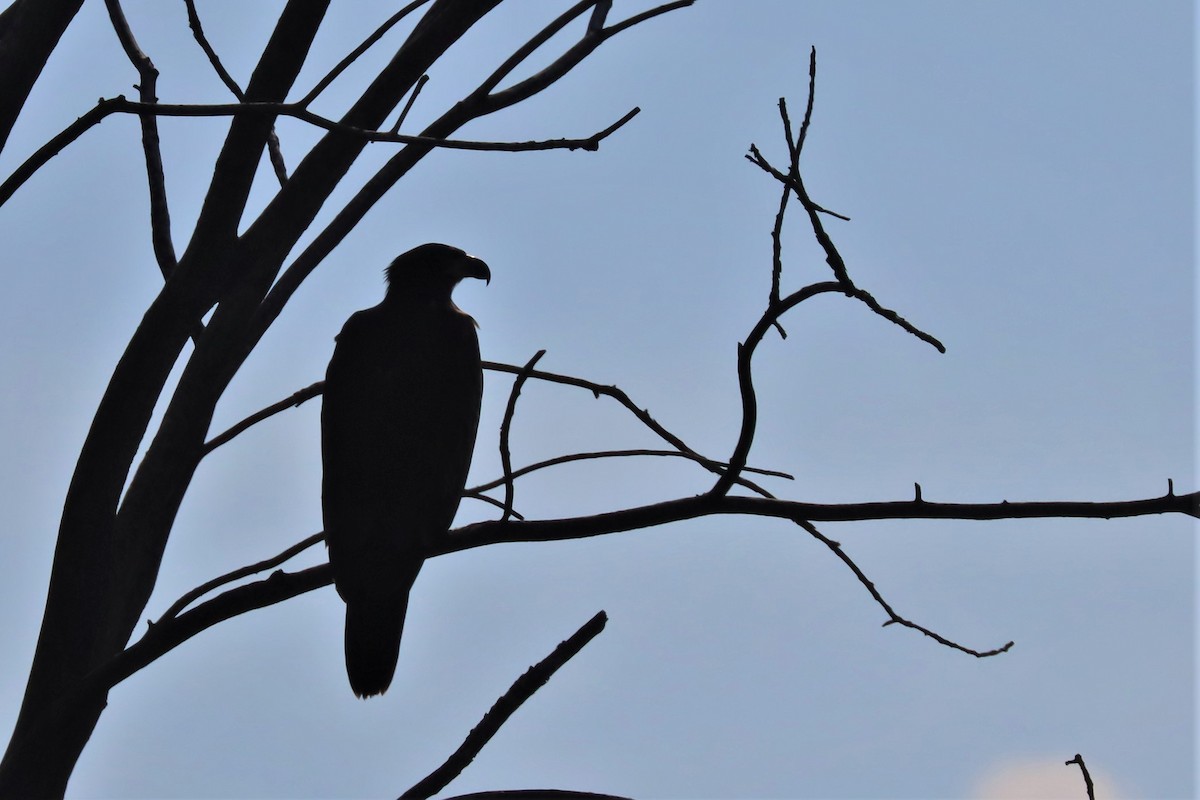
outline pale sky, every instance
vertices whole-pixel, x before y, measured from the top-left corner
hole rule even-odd
[[[810,45],[818,49],[817,107],[802,167],[814,200],[853,219],[826,223],[858,284],[948,345],[944,356],[844,297],[822,297],[786,317],[787,341],[768,336],[755,359],[761,421],[751,463],[795,475],[763,482],[780,497],[833,503],[909,499],[917,481],[930,501],[1126,500],[1195,489],[1194,10],[1190,2],[702,0],[610,41],[566,79],[528,104],[466,127],[461,136],[497,140],[587,136],[639,105],[643,113],[595,153],[434,153],[403,181],[306,282],[219,405],[213,433],[323,377],[336,332],[351,312],[379,301],[386,262],[425,240],[457,244],[491,264],[492,285],[462,286],[455,299],[479,321],[483,358],[520,364],[545,347],[541,368],[617,385],[700,452],[724,460],[737,435],[736,346],[762,313],[769,285],[776,184],[742,158],[752,141],[777,165],[786,157],[775,103],[783,95],[800,118]],[[1085,797],[1079,770],[1062,762],[1082,752],[1105,798],[1185,798],[1195,795],[1195,525],[1185,519],[824,524],[900,613],[972,648],[1017,643],[1007,655],[980,661],[894,625],[838,560],[794,525],[728,516],[585,541],[488,547],[428,562],[415,586],[394,688],[367,703],[350,694],[342,659],[343,605],[331,587],[227,623],[198,636],[117,687],[69,787],[72,797],[394,797],[439,764],[513,680],[601,608],[610,625],[512,719],[448,792],[560,787],[647,798],[882,798]],[[115,362],[160,282],[150,248],[137,121],[111,118],[63,152],[0,210],[5,252],[0,317],[2,498],[10,530],[0,541],[0,721],[14,721],[37,634],[63,495],[92,414]],[[184,502],[148,617],[209,578],[274,554],[320,529],[319,400],[265,422],[205,460]],[[97,1],[87,3],[66,34],[0,159],[3,175],[102,96],[133,95],[135,78]],[[705,492],[712,476],[680,459],[573,464],[517,481],[516,507],[530,519],[592,513]],[[512,428],[515,465],[582,450],[660,446],[628,413],[583,391],[527,384]],[[413,131],[468,90],[567,2],[506,3],[453,49],[415,105]],[[163,102],[228,101],[189,34],[182,2],[125,2],[135,34],[161,71]],[[176,249],[184,249],[226,122],[194,119],[161,122]],[[244,84],[280,3],[198,3],[212,41]],[[394,3],[335,3],[296,97],[389,14]],[[784,290],[827,278],[828,271],[796,207],[785,234]],[[489,373],[472,484],[498,476],[496,434],[511,380]],[[323,98],[316,110],[337,117],[371,68],[401,41],[394,35]],[[315,134],[291,120],[279,125],[285,156],[294,167]],[[346,181],[344,199],[394,147],[379,143]],[[494,508],[464,501],[458,524],[494,516]],[[653,5],[616,0],[614,19]],[[264,172],[258,208],[275,180]]]

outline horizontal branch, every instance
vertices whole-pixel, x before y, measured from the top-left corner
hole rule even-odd
[[[640,112],[640,108],[634,108],[608,127],[588,137],[580,139],[563,138],[517,142],[493,142],[447,139],[357,128],[319,115],[296,103],[165,104],[133,102],[121,95],[114,98],[102,99],[90,110],[36,151],[0,186],[0,205],[7,201],[33,174],[67,146],[82,136],[85,132],[113,114],[130,114],[177,117],[220,117],[253,114],[292,117],[329,131],[359,137],[368,141],[412,144],[451,149],[497,152],[523,152],[562,149],[596,151],[603,140],[621,128]]]
[[[834,504],[811,503],[767,498],[706,494],[582,517],[545,520],[506,521],[482,521],[453,531],[431,555],[439,555],[497,543],[569,540],[646,528],[683,520],[715,515],[750,515],[785,519],[795,522],[859,521],[901,519],[983,520],[1075,518],[1110,519],[1174,513],[1200,518],[1200,492],[1182,495],[1169,494],[1155,498],[1111,502],[1059,501],[979,503],[941,503],[922,500]]]
[[[590,516],[552,520],[516,520],[479,522],[450,532],[441,545],[428,552],[431,557],[498,543],[568,540],[634,530],[712,515],[749,515],[789,519],[811,532],[811,522],[898,519],[936,519],[991,520],[1041,518],[1085,518],[1106,519],[1174,513],[1200,518],[1200,492],[1179,495],[1172,493],[1156,498],[1110,502],[1063,501],[1051,502],[1005,502],[985,504],[935,503],[919,500],[849,504],[820,504],[755,497],[706,494]],[[269,577],[229,589],[175,616],[162,618],[137,642],[90,674],[71,692],[61,697],[49,715],[65,714],[86,698],[106,691],[186,640],[223,621],[332,584],[332,567],[324,564],[291,573],[276,570]],[[907,624],[922,632],[940,638],[920,626]],[[301,545],[284,552],[292,554]]]

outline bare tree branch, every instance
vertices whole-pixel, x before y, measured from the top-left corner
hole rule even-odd
[[[365,53],[389,31],[412,12],[422,6],[427,4],[430,0],[414,0],[387,19],[358,46],[345,57],[310,90],[297,104],[304,107],[308,106],[351,65]],[[194,0],[188,0],[189,5]]]
[[[153,251],[164,279],[174,271],[177,261],[171,231],[170,217],[156,116],[152,112],[139,113],[150,200],[150,220]],[[105,0],[111,23],[127,56],[139,74],[138,88],[142,106],[153,106],[157,103],[156,88],[158,71],[149,57],[138,45],[118,0]]]
[[[1077,764],[1081,770],[1084,781],[1087,794],[1089,800],[1095,800],[1094,784],[1089,771],[1081,755],[1077,753],[1074,758],[1066,761],[1065,765]]]
[[[614,385],[604,385],[576,377],[536,370],[532,370],[529,374],[531,378],[585,389],[589,391],[597,398],[603,395],[614,399],[636,417],[640,422],[665,441],[715,474],[725,475],[726,469],[721,462],[704,457],[689,446],[684,441],[657,422],[647,411],[635,405],[625,392]],[[516,374],[521,368],[498,362],[483,361],[484,368]],[[769,491],[738,477],[735,482],[748,488],[765,497],[773,497]]]
[[[633,449],[582,452],[563,455],[540,461],[512,471],[511,477],[515,479],[539,470],[577,461],[612,458],[645,457],[675,457],[689,460],[709,468],[725,468],[729,465],[689,453],[671,450]],[[744,471],[772,477],[794,480],[794,476],[785,472],[746,466]],[[467,492],[480,493],[505,484],[504,476],[470,488]]]
[[[440,766],[404,793],[401,798],[428,798],[438,793],[465,769],[516,710],[550,679],[555,672],[574,656],[603,630],[607,622],[605,611],[600,611],[566,640],[560,643],[551,654],[525,672],[492,707],[468,735],[460,747]]]
[[[1110,519],[1182,512],[1200,520],[1200,491],[1183,495],[1169,493],[1157,498],[1109,502],[1005,502],[984,504],[933,503],[923,500],[838,504],[820,504],[764,498],[705,494],[583,517],[545,520],[483,521],[452,530],[428,555],[432,557],[499,543],[559,541],[631,531],[705,516],[722,515],[763,516],[790,520],[820,540],[844,562],[890,616],[889,622],[917,630],[946,646],[977,656],[991,655],[963,647],[897,615],[837,543],[815,530],[811,521],[842,522],[893,519],[983,520],[1073,518]],[[86,689],[109,688],[196,634],[224,620],[286,600],[332,583],[332,568],[325,564],[291,573],[277,571],[269,577],[227,590],[176,616],[165,614],[142,638],[89,677]],[[280,563],[316,541],[318,533],[269,560],[235,571],[249,575],[271,561]],[[224,581],[226,575],[208,583]],[[171,607],[181,607],[182,598]]]
[[[757,422],[757,401],[754,387],[751,362],[755,350],[767,332],[785,312],[818,294],[844,291],[844,286],[837,282],[824,282],[807,286],[783,299],[766,310],[743,343],[739,343],[737,351],[737,373],[742,406],[742,419],[738,438],[729,461],[730,467],[722,473],[710,492],[714,494],[725,494],[732,488],[746,464],[755,434]]]
[[[176,617],[197,599],[222,586],[278,566],[307,549],[325,540],[324,532],[312,535],[272,557],[254,564],[239,568],[209,581],[184,594],[164,612],[157,624]]]
[[[877,589],[875,585],[852,559],[844,551],[839,543],[825,536],[812,523],[797,521],[799,525],[824,544],[850,569],[876,602],[889,615],[889,619],[884,625],[898,624],[920,632],[941,644],[979,658],[991,657],[1006,652],[1013,647],[1014,642],[1010,641],[996,649],[981,651],[966,647],[946,638],[927,628],[898,615]]]
[[[1153,498],[1104,502],[1082,501],[1058,501],[975,503],[946,503],[918,500],[828,504],[745,496],[704,494],[581,517],[522,521],[482,521],[457,529],[440,541],[431,556],[504,542],[560,541],[635,530],[705,516],[734,514],[787,519],[793,522],[840,522],[897,519],[960,520],[992,520],[1074,518],[1109,519],[1164,514],[1185,514],[1200,520],[1200,492],[1181,495],[1169,494]]]
[[[244,92],[226,69],[206,36],[193,0],[185,0],[189,26],[193,33],[194,38],[205,54],[221,81],[239,101],[245,101]],[[281,186],[287,181],[287,170],[277,132],[273,125],[267,140],[269,158]]]
[[[847,565],[889,615],[889,622],[917,630],[946,646],[980,657],[1006,651],[1012,643],[992,652],[977,652],[959,645],[897,615],[837,543],[815,530],[810,521],[856,521],[890,519],[942,519],[987,520],[1066,517],[1106,519],[1181,512],[1200,519],[1200,492],[1183,495],[1168,494],[1158,498],[1112,502],[1059,502],[968,504],[932,503],[922,500],[852,504],[817,504],[751,497],[702,495],[585,517],[551,520],[479,522],[453,531],[428,555],[432,557],[482,546],[508,542],[558,541],[628,531],[717,514],[755,515],[789,519],[823,542]],[[72,705],[103,692],[202,631],[225,620],[332,584],[332,567],[324,564],[291,573],[277,571],[267,578],[232,588],[176,616],[167,612],[140,640],[89,674],[78,687],[55,704],[54,714],[68,714]],[[320,534],[310,537],[269,560],[235,571],[242,576],[252,574],[272,562],[280,563],[316,541]],[[204,587],[198,587],[172,606],[173,610],[189,603]],[[235,572],[204,585],[223,583]]]
[[[181,117],[216,117],[250,115],[283,116],[296,118],[326,130],[355,136],[365,141],[423,145],[437,148],[499,152],[524,152],[562,149],[596,151],[602,142],[631,120],[641,109],[635,108],[607,127],[585,138],[563,138],[515,142],[458,140],[363,129],[320,116],[295,103],[250,102],[227,104],[153,104],[131,101],[120,95],[114,98],[101,99],[96,106],[42,146],[14,171],[0,186],[0,204],[4,203],[40,168],[89,129],[113,114],[130,114]]]
[[[499,432],[499,449],[503,473],[504,494],[503,511],[501,519],[505,521],[511,518],[514,495],[514,486],[509,443],[511,425],[520,391],[536,363],[545,355],[546,351],[542,348],[531,358],[517,375],[513,383]]]
[[[290,396],[267,407],[247,417],[217,436],[205,443],[202,449],[202,455],[206,455],[230,441],[254,425],[276,414],[293,407],[298,407],[306,401],[322,394],[324,386],[324,381],[318,381],[303,389],[297,391]]]
[[[772,235],[773,247],[772,281],[768,307],[744,342],[738,346],[738,380],[742,401],[742,421],[737,441],[729,461],[730,467],[720,477],[711,490],[715,495],[728,492],[745,466],[754,438],[757,420],[757,406],[751,363],[754,352],[768,330],[774,326],[786,337],[779,318],[793,307],[817,294],[836,291],[861,301],[873,311],[944,353],[946,348],[938,339],[914,326],[894,311],[884,308],[867,292],[858,288],[849,277],[845,262],[832,239],[825,230],[820,213],[830,213],[813,202],[803,185],[798,164],[803,145],[811,124],[815,91],[816,55],[814,47],[810,53],[808,101],[800,132],[794,141],[785,97],[779,99],[779,111],[789,151],[789,171],[786,176],[770,165],[752,143],[748,159],[772,175],[783,184],[785,194],[781,200]],[[826,255],[826,260],[834,273],[835,281],[809,285],[783,299],[779,298],[782,269],[781,231],[787,207],[786,192],[790,189],[796,193],[808,215],[813,233]]]
[[[583,0],[564,13],[519,49],[472,94],[472,98],[485,102],[489,112],[518,103],[540,92],[557,81],[598,48],[603,42],[636,25],[672,11],[693,5],[694,0],[680,0],[651,9],[610,27],[595,28],[596,16],[579,41],[541,71],[503,90],[493,91],[497,85],[528,57],[571,21],[596,4],[598,0]]]
[[[477,500],[488,504],[502,510],[505,509],[504,503],[481,492],[469,488],[464,490],[462,497]],[[509,509],[513,518],[521,520],[526,518],[515,509]]]
[[[390,130],[392,134],[398,133],[425,84],[430,80],[428,74],[423,74],[417,82],[410,93],[403,108],[398,116],[396,121]]]

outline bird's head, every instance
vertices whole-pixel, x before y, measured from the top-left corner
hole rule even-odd
[[[388,295],[423,295],[436,299],[448,299],[455,285],[464,278],[476,278],[490,282],[491,275],[488,265],[483,261],[466,253],[462,249],[439,243],[429,243],[414,248],[397,257],[387,268]]]

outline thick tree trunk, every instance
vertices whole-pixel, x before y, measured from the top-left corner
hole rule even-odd
[[[106,704],[106,689],[79,691],[86,677],[121,651],[144,614],[175,515],[198,461],[215,403],[249,350],[251,321],[286,256],[365,145],[362,140],[330,133],[304,160],[249,236],[236,236],[245,203],[271,126],[270,117],[248,114],[233,121],[191,243],[135,333],[111,379],[81,453],[64,508],[42,629],[16,728],[0,767],[0,797],[62,797],[73,769]],[[376,127],[441,53],[501,0],[439,0],[431,6],[398,54],[346,116],[354,125]],[[290,0],[246,90],[248,101],[283,101],[292,85],[323,17],[329,0]],[[219,306],[188,362],[159,429],[122,500],[125,481],[167,377],[200,319],[215,303]]]
[[[82,0],[15,0],[0,16],[0,84],[5,88],[0,93],[0,150],[2,150],[32,88],[63,33],[82,5]]]

